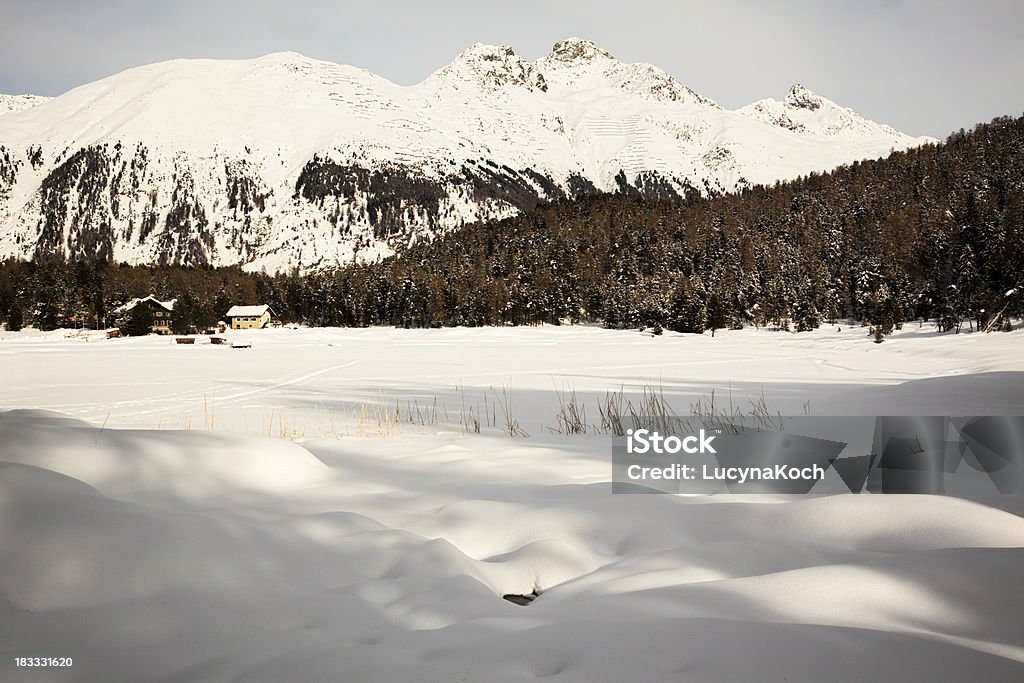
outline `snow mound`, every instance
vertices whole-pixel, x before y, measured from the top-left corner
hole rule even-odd
[[[274,493],[323,483],[328,469],[306,450],[286,441],[199,431],[161,431],[104,429],[41,411],[17,411],[4,412],[0,421],[0,441],[5,461],[42,467],[82,481],[106,494],[126,500],[145,502],[163,496],[212,505],[224,504],[231,496]]]
[[[809,682],[838,677],[865,680],[954,681],[983,674],[986,681],[1017,681],[1024,667],[1023,596],[1017,588],[1024,555],[1024,519],[978,502],[927,496],[617,496],[610,493],[606,438],[534,442],[487,436],[320,440],[298,445],[248,437],[161,431],[112,433],[36,410],[0,413],[0,565],[0,615],[10,640],[32,650],[48,646],[76,659],[73,680],[247,681],[324,680],[446,681],[461,678],[515,682],[555,676],[560,680],[737,681],[772,679]],[[200,467],[208,478],[202,496],[181,494],[182,470]],[[500,597],[537,591],[538,598],[523,608]],[[245,450],[264,473],[253,481],[242,458]],[[223,467],[200,462],[233,452]],[[271,459],[285,463],[269,475]]]
[[[81,482],[42,468],[0,462],[0,563],[5,569],[0,575],[0,595],[18,608],[32,611],[94,607],[171,591],[253,590],[258,566],[242,567],[232,557],[240,553],[240,542],[220,526],[195,515],[171,514],[150,507],[108,499]]]
[[[852,414],[925,407],[943,415],[969,404],[979,411],[1021,411],[1019,333],[942,335],[904,328],[879,348],[857,330],[788,334],[749,330],[653,338],[630,332],[566,326],[534,329],[368,330],[281,330],[229,333],[254,342],[249,354],[232,353],[208,344],[182,348],[163,339],[84,340],[34,331],[6,334],[0,346],[1,399],[27,409],[0,412],[0,629],[7,650],[75,657],[60,680],[176,683],[335,680],[396,681],[634,681],[874,680],[1019,682],[1024,668],[1024,594],[1019,588],[1024,556],[1024,506],[1018,497],[983,494],[969,499],[920,495],[754,496],[612,495],[609,437],[602,435],[565,436],[549,432],[559,405],[551,386],[575,386],[589,406],[611,389],[662,386],[672,406],[685,406],[714,388],[740,402],[756,395],[785,411],[813,397],[815,413],[840,404]],[[341,420],[361,407],[447,404],[449,413],[496,398],[507,401],[530,438],[508,438],[499,425],[466,434],[443,422],[397,426],[384,437],[357,437]],[[266,434],[265,411],[282,406],[310,437],[299,444],[239,432],[247,428]],[[224,431],[140,429],[177,418],[201,424],[207,405]],[[153,367],[173,370],[161,384],[149,379]],[[537,593],[527,607],[501,599]],[[56,406],[74,416],[37,409]]]

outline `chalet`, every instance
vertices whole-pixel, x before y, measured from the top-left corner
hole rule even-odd
[[[231,329],[262,329],[270,325],[274,314],[268,305],[260,305],[240,306],[236,305],[231,307],[226,316],[230,324]]]
[[[176,299],[161,301],[151,295],[140,299],[135,299],[114,311],[115,317],[119,319],[121,325],[124,325],[135,307],[141,305],[147,306],[152,314],[151,332],[159,334],[170,334],[174,306]]]

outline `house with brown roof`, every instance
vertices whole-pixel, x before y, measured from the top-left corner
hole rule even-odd
[[[143,298],[132,299],[129,303],[118,308],[113,311],[114,318],[119,321],[120,326],[125,326],[132,310],[137,306],[145,306],[150,309],[152,316],[151,332],[159,334],[170,334],[174,307],[176,299],[162,301],[150,295]]]

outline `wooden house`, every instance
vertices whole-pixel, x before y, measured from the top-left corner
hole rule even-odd
[[[152,314],[151,332],[159,334],[170,334],[173,315],[173,310],[176,299],[161,301],[151,295],[140,299],[135,299],[114,311],[114,315],[120,326],[126,325],[133,309],[140,305],[147,306]]]
[[[153,318],[152,331],[161,334],[170,334],[173,310],[174,300],[168,301],[159,301],[151,296],[141,302],[149,306],[153,314]]]

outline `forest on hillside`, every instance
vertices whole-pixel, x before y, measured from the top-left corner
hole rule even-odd
[[[91,326],[105,323],[112,310],[132,297],[150,295],[181,301],[181,325],[201,328],[214,323],[233,304],[268,303],[283,320],[319,325],[427,327],[599,322],[611,327],[649,327],[691,332],[755,325],[808,331],[827,321],[850,319],[870,325],[880,337],[910,319],[931,319],[943,330],[958,330],[964,325],[1004,330],[1024,309],[1024,118],[1005,117],[950,136],[946,141],[786,182],[706,199],[657,201],[630,194],[606,194],[550,204],[511,219],[472,225],[402,251],[379,262],[304,275],[247,273],[238,268],[198,269],[77,262],[8,260],[0,265],[0,317],[11,330],[25,323],[49,330],[76,321]]]

